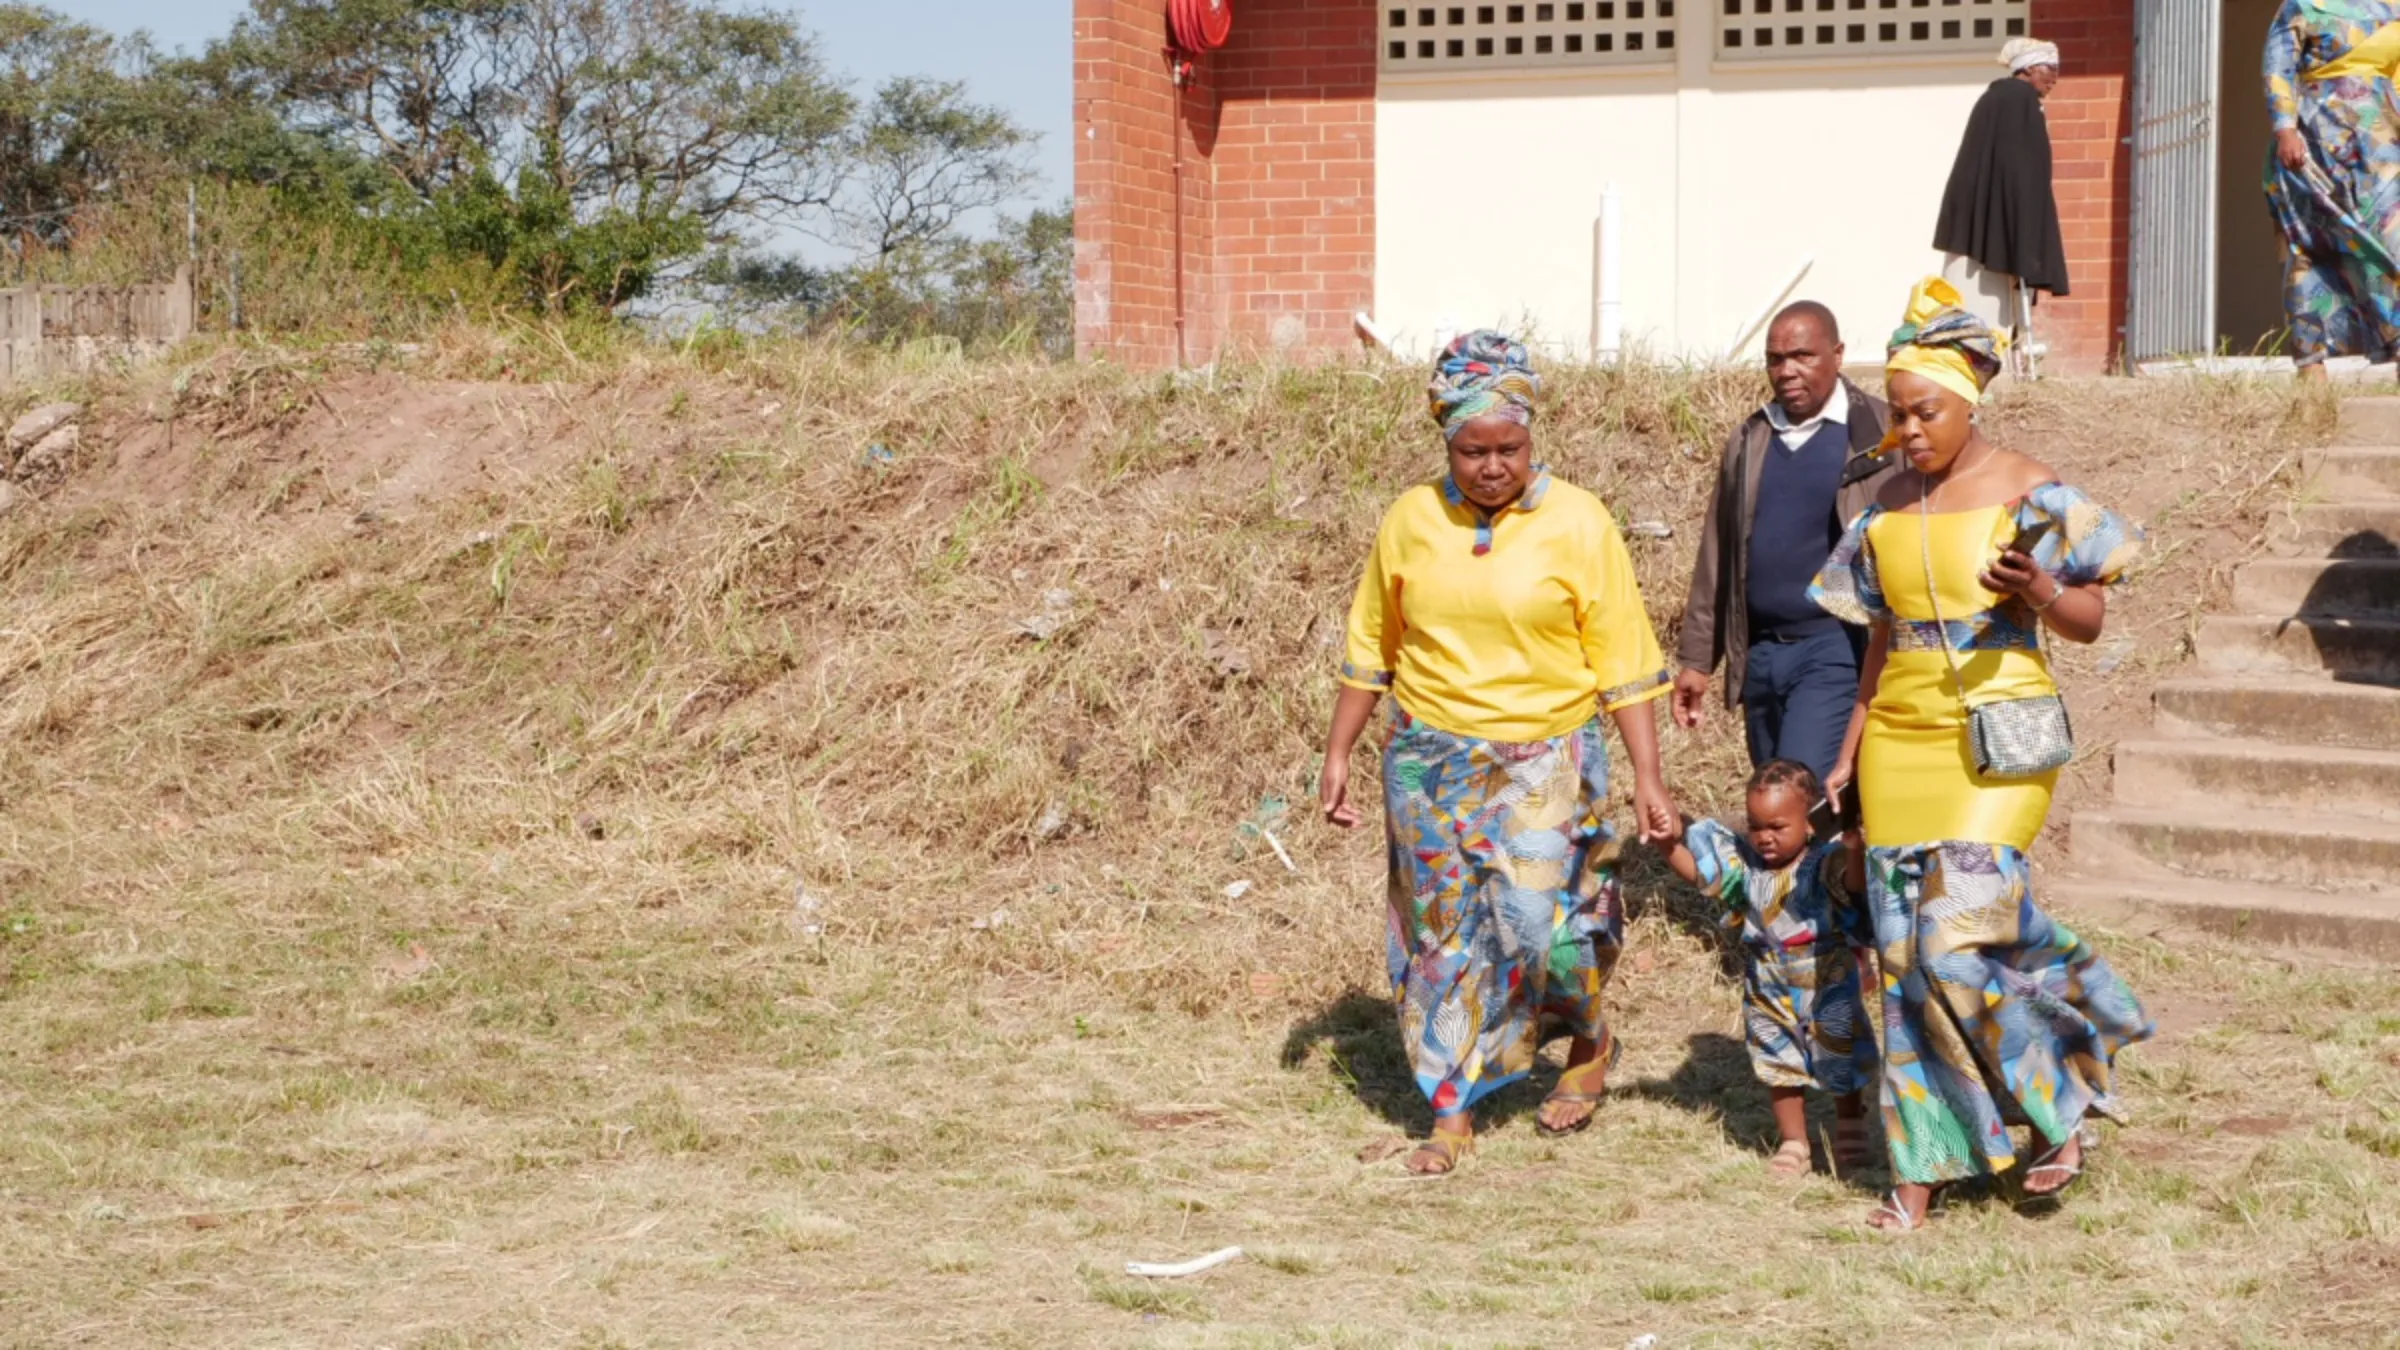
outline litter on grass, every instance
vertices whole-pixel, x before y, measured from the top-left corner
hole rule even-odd
[[[1243,1254],[1242,1249],[1235,1245],[1186,1262],[1169,1264],[1161,1263],[1128,1262],[1125,1269],[1129,1276],[1145,1278],[1182,1278],[1202,1273],[1233,1261]]]

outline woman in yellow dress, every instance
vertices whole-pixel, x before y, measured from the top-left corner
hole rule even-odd
[[[1530,1073],[1541,1038],[1554,1027],[1573,1036],[1566,1067],[1537,1117],[1544,1133],[1569,1134],[1590,1124],[1616,1051],[1600,1002],[1620,945],[1621,923],[1602,716],[1614,722],[1635,774],[1634,800],[1644,840],[1678,834],[1679,816],[1661,776],[1654,701],[1669,692],[1668,674],[1614,518],[1591,492],[1555,478],[1534,460],[1531,424],[1539,386],[1523,344],[1486,330],[1459,337],[1437,363],[1430,400],[1448,450],[1448,473],[1403,493],[1386,514],[1355,597],[1321,784],[1321,809],[1339,827],[1360,822],[1349,795],[1351,753],[1385,691],[1396,700],[1381,764],[1389,846],[1387,958],[1408,1058],[1436,1119],[1432,1136],[1406,1162],[1420,1176],[1452,1172],[1473,1141],[1473,1110],[1484,1097]]]
[[[2085,644],[2098,639],[2106,617],[2106,592],[2139,550],[2139,531],[2034,460],[1986,441],[1973,416],[2000,364],[2000,341],[1942,280],[1920,282],[1889,352],[1890,445],[1908,464],[1848,530],[1810,591],[1828,612],[1872,629],[1848,739],[1830,788],[1856,777],[1864,816],[1870,908],[1882,970],[1885,1047],[1882,1106],[1896,1189],[1871,1221],[1887,1231],[1917,1228],[1941,1185],[2017,1165],[2010,1124],[2030,1124],[2040,1152],[2021,1183],[2026,1196],[2055,1199],[2082,1172],[2088,1115],[2113,1115],[2112,1057],[2153,1030],[2134,994],[2087,943],[2035,905],[2026,853],[2043,827],[2057,774],[1997,780],[1979,774],[1968,731],[1967,706],[2056,693],[2040,634]]]

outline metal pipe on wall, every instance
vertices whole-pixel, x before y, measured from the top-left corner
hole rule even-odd
[[[1620,357],[1622,345],[1621,256],[1621,201],[1617,185],[1612,181],[1604,187],[1594,228],[1593,292],[1592,303],[1592,359],[1595,364],[1615,361]]]

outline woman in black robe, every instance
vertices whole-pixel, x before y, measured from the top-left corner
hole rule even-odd
[[[2007,44],[1999,58],[2012,72],[1988,88],[1974,107],[1946,188],[1933,244],[1948,256],[1945,273],[1978,317],[2002,331],[2021,327],[2028,315],[2018,310],[2019,290],[2064,297],[2070,290],[2052,181],[2052,151],[2042,102],[2060,79],[2056,45],[2019,37]]]

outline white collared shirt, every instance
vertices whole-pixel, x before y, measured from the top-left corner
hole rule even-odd
[[[1802,422],[1792,423],[1779,403],[1771,401],[1764,408],[1765,415],[1786,451],[1796,451],[1810,440],[1827,423],[1847,424],[1850,408],[1850,402],[1845,385],[1837,382],[1832,393],[1816,416]]]

